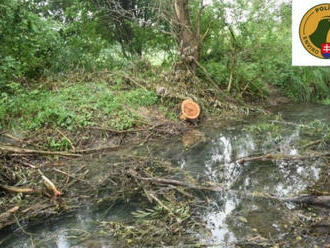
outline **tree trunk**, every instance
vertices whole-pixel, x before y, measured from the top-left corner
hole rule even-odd
[[[194,72],[195,72],[197,66],[195,61],[198,61],[199,57],[200,36],[199,32],[200,28],[200,22],[197,23],[198,27],[194,30],[191,23],[188,6],[188,0],[174,0],[174,13],[177,30],[177,40],[179,47],[180,56],[181,56],[183,64]]]

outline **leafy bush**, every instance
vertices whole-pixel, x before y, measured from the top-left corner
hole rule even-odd
[[[34,78],[40,76],[42,73],[44,68],[47,68],[51,62],[52,55],[56,53],[58,49],[57,45],[60,38],[57,32],[55,23],[50,20],[41,18],[40,16],[34,13],[32,4],[28,1],[18,0],[19,1],[4,0],[0,6],[0,12],[1,16],[0,23],[0,81],[0,89],[3,91],[7,90],[7,84],[11,81],[17,81],[23,77]]]

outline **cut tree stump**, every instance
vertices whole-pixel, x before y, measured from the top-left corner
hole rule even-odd
[[[183,120],[194,120],[198,118],[200,114],[201,110],[199,105],[197,103],[190,99],[186,99],[188,100],[184,100],[181,105],[181,114],[180,119]]]

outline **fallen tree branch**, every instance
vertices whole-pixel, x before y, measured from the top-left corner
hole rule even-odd
[[[87,149],[81,150],[71,151],[71,153],[65,152],[58,152],[46,151],[38,150],[26,149],[12,146],[0,145],[0,151],[17,155],[31,155],[35,154],[42,155],[48,155],[55,156],[53,155],[68,157],[79,157],[83,156],[80,154],[86,154],[93,153],[106,150],[117,150],[121,147],[119,146],[107,146],[96,148]]]
[[[77,154],[62,152],[53,152],[49,151],[37,150],[28,149],[17,147],[4,145],[0,145],[0,151],[1,151],[5,153],[12,153],[22,155],[32,155],[36,154],[41,155],[48,155],[55,156],[53,155],[68,157],[79,157],[82,155]]]
[[[311,158],[315,158],[326,157],[330,156],[330,152],[325,152],[327,153],[313,153],[303,156],[297,155],[277,154],[267,154],[258,156],[246,157],[241,158],[236,161],[236,162],[240,164],[244,164],[245,162],[258,161],[277,160],[303,160]]]
[[[309,195],[304,195],[295,197],[291,197],[281,198],[264,193],[254,193],[244,192],[244,193],[234,190],[227,189],[216,184],[211,182],[207,183],[211,186],[199,186],[194,184],[190,184],[180,181],[171,179],[159,178],[146,178],[137,176],[133,173],[130,173],[131,175],[140,180],[147,181],[157,184],[162,184],[166,185],[179,186],[191,189],[204,191],[217,192],[229,191],[235,193],[246,195],[246,196],[262,198],[272,200],[276,200],[282,202],[304,203],[305,204],[316,205],[325,207],[330,208],[330,196],[326,195],[319,196]]]
[[[52,208],[56,206],[53,204],[36,204],[33,206],[29,207],[26,209],[21,211],[21,219],[20,221],[31,219],[34,217],[40,216],[45,214],[45,210],[52,207]],[[2,219],[0,219],[0,230],[1,230],[6,227],[10,226],[16,223],[17,224],[16,220],[12,220],[12,218],[9,218],[12,214],[17,213],[18,210],[20,210],[15,207],[11,209],[4,213],[6,215],[2,215],[6,218]],[[26,214],[31,211],[32,213],[30,214]],[[54,213],[50,211],[49,214]],[[1,242],[0,240],[0,244],[1,246]]]
[[[148,192],[145,188],[144,191],[146,194],[149,201],[152,201],[153,200],[157,202],[162,208],[167,210],[169,213],[173,214],[173,212],[159,199],[152,193]]]
[[[224,188],[220,186],[215,184],[215,183],[210,186],[211,187],[200,186],[192,184],[190,184],[180,181],[171,179],[159,178],[149,178],[141,177],[137,176],[134,172],[130,172],[131,175],[136,178],[140,180],[147,181],[158,184],[170,185],[175,186],[179,186],[192,189],[199,190],[203,190],[216,192],[220,192],[225,190]]]
[[[147,90],[147,88],[131,77],[127,74],[121,74],[121,76],[130,82],[134,84],[138,87],[143,88],[141,89]]]
[[[42,173],[40,169],[38,169],[38,173],[39,172],[41,176],[44,181],[44,184],[48,190],[52,192],[54,197],[57,197],[63,194],[59,191],[58,190],[53,182]]]
[[[64,139],[68,141],[73,151],[75,151],[75,146],[74,146],[72,141],[62,132],[58,129],[56,129],[57,132],[61,135],[62,135]]]
[[[330,208],[330,197],[329,195],[325,196],[323,195],[319,196],[309,195],[303,195],[301,196],[289,198],[282,198],[281,200],[283,201],[296,203],[305,204],[316,205],[325,207]]]
[[[37,192],[34,189],[30,188],[24,188],[12,186],[2,185],[0,185],[0,188],[7,191],[11,193],[20,193],[29,194]]]
[[[1,214],[0,215],[0,222],[4,222],[4,221],[8,220],[8,219],[12,214],[16,213],[19,209],[19,207],[17,206],[14,207],[5,212]]]
[[[96,130],[105,131],[113,133],[120,134],[133,133],[141,131],[141,129],[137,129],[133,130],[135,129],[121,130],[117,130],[108,128],[98,127],[86,127],[86,129],[92,129]],[[142,131],[144,131],[143,129]]]
[[[308,148],[309,147],[317,145],[323,142],[323,139],[318,139],[320,140],[313,141],[301,147],[304,149]]]
[[[60,170],[56,168],[53,168],[53,170],[66,176],[70,178],[74,179],[78,181],[80,181],[84,183],[89,184],[89,182],[85,180],[78,178],[75,176],[73,176],[73,175],[66,172]]]
[[[75,153],[80,154],[87,154],[94,153],[107,150],[117,150],[121,147],[119,146],[102,146],[104,147],[94,148],[87,149],[81,150],[76,150]]]
[[[24,143],[24,140],[20,139],[5,132],[0,134],[1,135],[18,143]]]

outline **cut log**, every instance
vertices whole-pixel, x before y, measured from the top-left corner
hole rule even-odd
[[[186,99],[188,100],[184,100],[181,105],[181,113],[182,113],[180,117],[181,120],[194,120],[198,118],[200,114],[201,110],[199,105],[192,100],[190,99]]]

